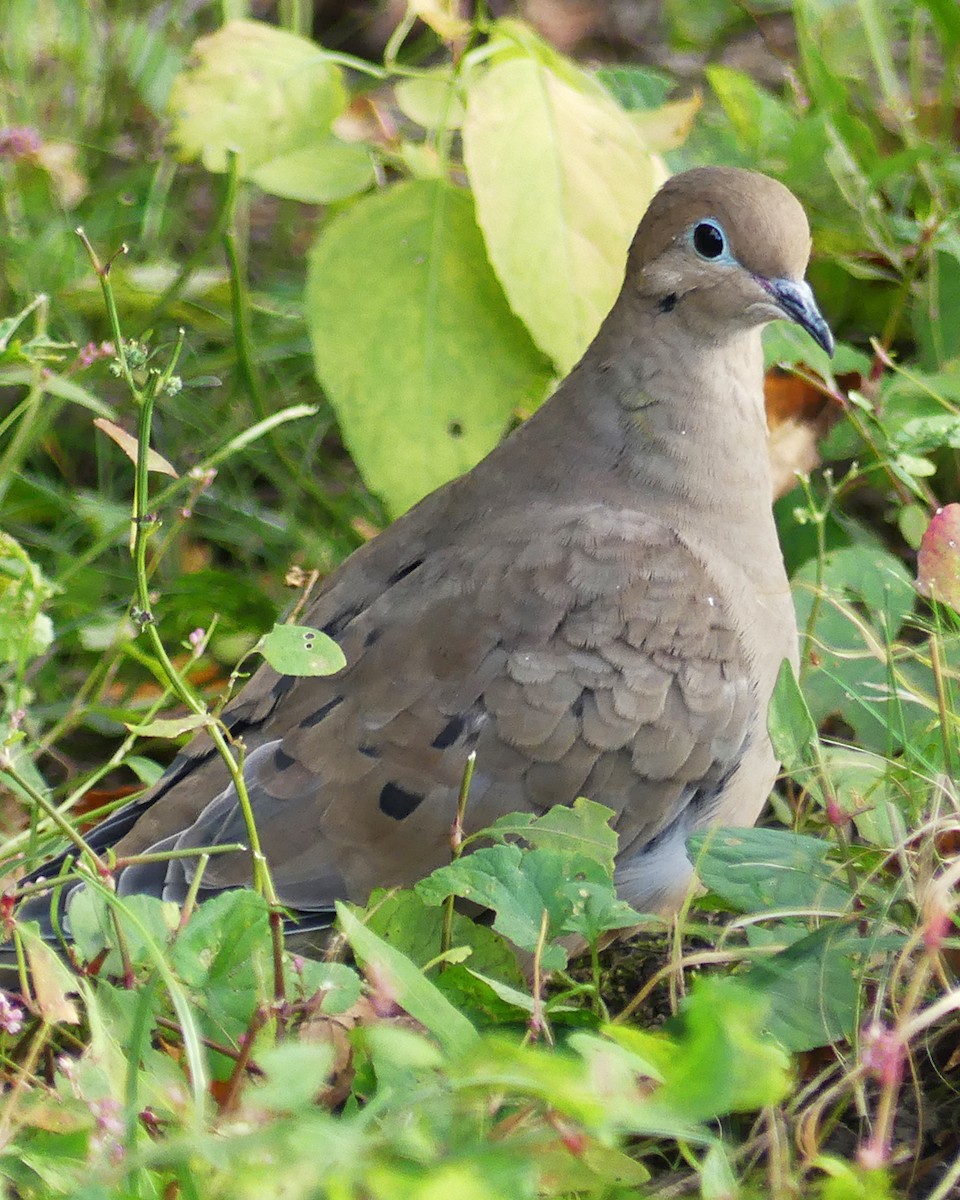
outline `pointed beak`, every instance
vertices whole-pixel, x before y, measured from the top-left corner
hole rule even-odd
[[[804,281],[798,281],[782,278],[769,280],[758,277],[758,281],[771,296],[787,318],[806,330],[826,353],[832,357],[834,352],[834,339],[830,329],[820,312],[810,286]]]

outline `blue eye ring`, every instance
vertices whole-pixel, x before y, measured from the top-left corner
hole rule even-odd
[[[715,261],[729,257],[725,235],[719,224],[712,220],[706,219],[698,222],[693,228],[690,235],[692,245],[699,257],[707,261]]]

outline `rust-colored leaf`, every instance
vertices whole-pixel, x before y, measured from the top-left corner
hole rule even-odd
[[[920,594],[946,604],[960,613],[960,503],[951,503],[937,510],[923,536],[918,554],[917,587]]]
[[[99,417],[94,419],[94,424],[117,444],[132,462],[136,463],[138,455],[138,443],[137,439],[107,418]],[[179,478],[178,474],[174,467],[162,456],[150,448],[147,457],[148,471],[165,474],[174,478]]]

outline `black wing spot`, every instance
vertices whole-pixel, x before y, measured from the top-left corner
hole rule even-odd
[[[382,634],[382,629],[379,627],[375,627],[368,632],[364,640],[364,649],[369,648],[376,644],[379,641]]]
[[[432,742],[432,747],[436,749],[444,749],[454,744],[463,732],[465,725],[465,717],[461,714],[452,717]]]
[[[406,564],[389,576],[386,582],[388,587],[392,586],[400,582],[423,565],[423,559],[419,558]]]
[[[382,812],[396,820],[401,820],[410,815],[422,803],[424,796],[408,791],[393,782],[389,782],[382,788],[379,799],[379,805]]]
[[[661,313],[671,313],[676,306],[678,298],[674,292],[663,297],[660,301],[658,306]]]
[[[362,610],[361,606],[357,605],[349,608],[343,611],[336,616],[324,626],[322,631],[331,638],[336,639],[343,631],[359,614]]]
[[[358,748],[360,754],[371,759],[378,759],[382,756],[380,750],[375,746],[367,744],[361,744]]]
[[[311,728],[317,725],[324,720],[327,715],[343,702],[344,696],[337,696],[300,721],[300,728]]]
[[[274,753],[274,764],[278,771],[282,772],[288,769],[295,764],[296,760],[285,752],[281,747],[277,747]]]
[[[582,717],[584,710],[586,697],[592,694],[593,689],[585,688],[572,704],[572,714],[578,719]]]
[[[297,677],[290,675],[281,675],[272,686],[271,692],[275,700],[278,702],[287,694],[294,685]]]

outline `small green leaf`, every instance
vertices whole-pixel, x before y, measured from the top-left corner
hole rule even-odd
[[[306,998],[321,993],[320,1011],[328,1016],[345,1012],[357,1002],[361,993],[361,980],[356,971],[342,963],[317,961],[310,959],[303,959],[297,970],[289,976],[291,983],[299,986]]]
[[[818,1155],[811,1164],[828,1177],[822,1186],[819,1200],[897,1200],[898,1192],[894,1188],[889,1172],[882,1169],[867,1169],[850,1162],[827,1155]]]
[[[665,103],[675,81],[668,73],[647,67],[615,65],[601,67],[596,73],[597,78],[625,110],[629,111],[655,108]]]
[[[908,503],[899,509],[897,516],[897,526],[901,535],[909,546],[915,551],[919,549],[929,522],[928,510],[922,505],[918,503]]]
[[[346,659],[339,645],[325,633],[312,627],[277,624],[261,640],[257,648],[273,669],[281,674],[296,676],[321,676],[332,675],[346,666]]]
[[[127,729],[140,736],[147,737],[175,738],[187,732],[192,731],[207,725],[210,719],[206,714],[191,713],[177,718],[159,718],[142,725],[126,724]]]
[[[123,760],[123,765],[129,768],[137,777],[140,782],[147,786],[152,786],[164,773],[165,767],[153,760],[140,755],[128,755]]]
[[[727,1154],[723,1146],[719,1142],[710,1147],[699,1168],[701,1200],[736,1200],[739,1194],[739,1187]]]
[[[571,912],[564,922],[563,933],[579,934],[589,945],[595,945],[605,931],[628,929],[640,923],[643,918],[631,906],[617,897],[612,880],[603,882],[573,881],[565,885],[564,892],[571,902]]]

